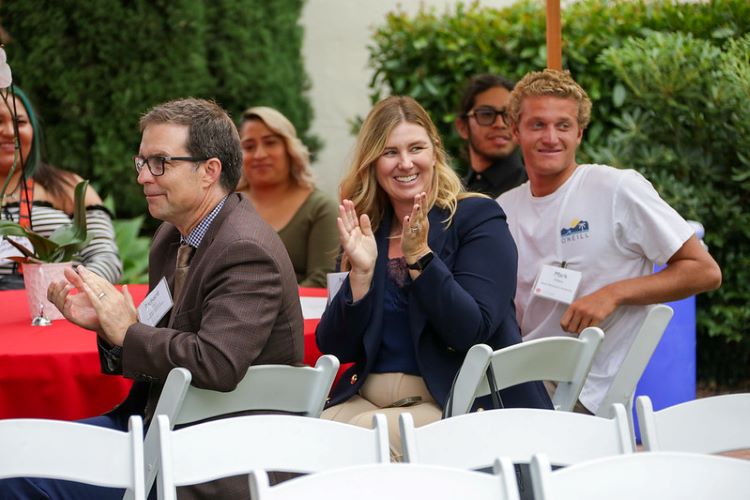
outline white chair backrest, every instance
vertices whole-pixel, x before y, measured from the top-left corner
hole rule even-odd
[[[259,415],[234,417],[201,423],[174,431],[165,415],[157,416],[161,470],[157,481],[160,500],[172,500],[176,498],[176,487],[201,483],[225,477],[246,474],[258,469],[302,473],[309,473],[355,465],[388,463],[390,459],[387,422],[384,415],[376,414],[373,419],[373,430],[323,419],[285,415]]]
[[[583,330],[578,338],[568,337],[551,337],[523,342],[492,352],[489,346],[482,344],[475,345],[468,352],[456,379],[448,405],[447,416],[461,415],[469,412],[476,398],[490,394],[490,388],[485,374],[490,363],[494,372],[497,389],[503,389],[523,382],[549,380],[559,382],[553,398],[554,407],[559,410],[572,411],[588,374],[595,355],[604,335],[601,329],[593,326]]]
[[[339,367],[339,360],[333,355],[322,355],[314,367],[281,365],[261,365],[251,366],[243,379],[234,390],[227,392],[211,391],[190,386],[191,374],[186,368],[175,368],[170,371],[155,408],[154,416],[167,415],[172,426],[191,423],[222,415],[227,415],[244,411],[264,410],[283,411],[317,418],[321,413]],[[151,489],[159,469],[159,452],[155,426],[151,425],[147,433],[144,446],[146,489]],[[127,496],[124,500],[133,500]]]
[[[637,385],[673,314],[672,308],[663,304],[657,304],[650,307],[646,317],[643,322],[611,385],[602,401],[596,414],[603,417],[610,417],[611,405],[617,402],[624,405],[632,422],[633,396]]]
[[[307,500],[380,500],[413,500],[417,498],[427,498],[431,500],[452,500],[464,498],[475,500],[517,500],[519,496],[513,466],[506,458],[497,460],[494,474],[442,467],[411,464],[385,464],[351,467],[318,473],[284,482],[270,488],[264,471],[254,472],[250,478],[251,497],[255,500],[286,500],[303,498]]]
[[[251,366],[243,379],[233,391],[227,393],[190,387],[185,396],[179,411],[171,418],[173,425],[185,424],[214,416],[252,410],[281,410],[305,416],[319,417],[339,367],[339,360],[334,355],[323,355],[317,361],[315,367],[304,366],[268,365]],[[155,415],[169,413],[159,413],[158,403]]]
[[[19,477],[33,477],[68,480],[99,486],[125,489],[137,500],[146,500],[143,472],[143,430],[141,418],[133,415],[129,421],[129,431],[125,432],[76,422],[35,419],[18,419],[0,420],[0,479]]]
[[[631,500],[635,498],[642,500],[669,500],[702,499],[747,500],[750,496],[750,461],[710,455],[670,452],[642,452],[594,460],[552,471],[546,457],[537,454],[532,461],[531,468],[532,483],[537,500]]]
[[[750,393],[742,393],[709,397],[690,401],[657,411],[653,410],[651,399],[644,395],[637,398],[636,405],[641,435],[644,447],[650,451],[675,451],[701,453],[717,453],[750,448]]]
[[[472,413],[446,419],[415,428],[411,413],[400,414],[400,423],[405,462],[447,466],[468,469],[481,469],[492,465],[494,459],[499,456],[508,457],[513,463],[529,463],[534,454],[544,452],[555,465],[567,465],[606,456],[630,453],[634,451],[624,407],[618,405],[614,418],[610,419],[575,413],[535,409],[513,408]]]

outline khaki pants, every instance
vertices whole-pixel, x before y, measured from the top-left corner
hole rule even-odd
[[[391,456],[394,461],[400,461],[403,455],[398,419],[401,413],[408,412],[412,414],[416,426],[424,425],[441,419],[442,410],[435,402],[421,377],[400,373],[375,373],[369,374],[359,393],[343,403],[334,406],[327,409],[321,414],[321,418],[347,423],[367,428],[372,428],[372,418],[375,413],[382,413],[387,417]],[[393,403],[416,396],[421,397],[421,401],[411,406],[399,407],[392,407]]]

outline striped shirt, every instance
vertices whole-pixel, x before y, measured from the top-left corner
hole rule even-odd
[[[84,264],[88,268],[113,283],[117,283],[122,275],[122,265],[115,239],[115,234],[110,213],[106,208],[100,205],[86,206],[87,228],[90,240],[87,246],[80,251],[75,262]],[[62,211],[53,207],[49,202],[33,202],[31,217],[34,231],[43,236],[48,237],[60,226],[73,223],[71,217]],[[19,217],[19,202],[6,204],[0,212],[0,219],[18,221]],[[2,259],[0,263],[0,275],[14,274],[18,272],[18,266],[13,261]]]

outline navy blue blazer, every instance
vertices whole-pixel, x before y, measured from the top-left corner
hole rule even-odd
[[[517,251],[507,226],[505,214],[493,199],[473,197],[460,200],[452,223],[446,227],[447,211],[434,207],[428,215],[430,225],[428,243],[435,256],[409,289],[409,324],[420,372],[435,401],[444,408],[453,380],[468,350],[477,343],[484,343],[496,349],[522,342],[513,303],[516,287]],[[322,352],[336,355],[342,363],[354,362],[332,390],[329,406],[343,402],[358,392],[371,370],[381,343],[384,292],[387,266],[388,242],[392,213],[386,213],[376,235],[378,254],[371,288],[363,298],[353,304],[350,284],[347,278],[324,312],[316,331],[317,345]],[[504,407],[553,408],[541,381],[520,385],[500,391]]]

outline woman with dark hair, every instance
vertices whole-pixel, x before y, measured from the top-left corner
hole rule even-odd
[[[338,229],[343,254],[341,270],[349,273],[337,294],[331,298],[315,333],[320,351],[336,355],[342,363],[354,363],[335,385],[324,418],[370,427],[373,413],[384,413],[388,420],[393,456],[401,457],[397,414],[408,410],[418,426],[440,419],[455,376],[469,348],[480,342],[497,349],[521,342],[513,301],[516,287],[517,252],[501,208],[485,195],[464,191],[457,175],[450,167],[435,126],[423,108],[411,97],[392,96],[375,105],[360,129],[352,163],[341,184]],[[505,407],[551,408],[551,402],[541,382],[520,384],[499,392]]]
[[[74,209],[73,195],[75,187],[82,179],[74,173],[58,169],[44,161],[42,129],[31,102],[23,91],[15,87],[15,100],[10,93],[0,100],[0,186],[7,185],[6,191],[0,201],[0,219],[16,221],[44,236],[49,236],[60,226],[71,223]],[[80,262],[112,283],[117,283],[122,273],[122,266],[115,241],[111,215],[90,185],[85,194],[87,225],[90,241],[80,252]],[[7,257],[21,254],[6,241],[0,241],[0,289],[23,288],[20,266]],[[20,149],[16,149],[16,132]],[[13,119],[17,117],[17,131]],[[17,167],[11,172],[14,163]]]

